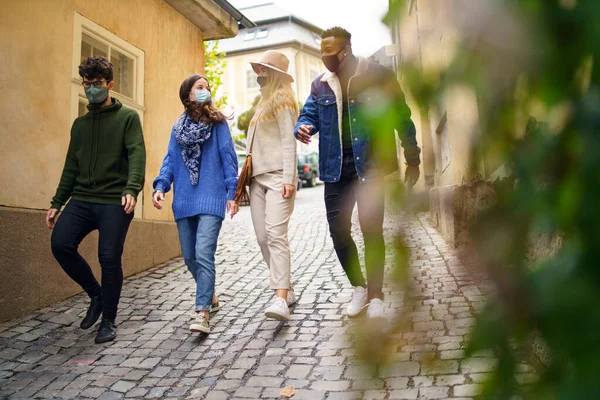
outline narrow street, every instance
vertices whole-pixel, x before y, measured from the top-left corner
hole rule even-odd
[[[366,340],[360,330],[367,320],[364,316],[351,320],[344,313],[352,290],[338,262],[328,233],[323,202],[323,185],[299,191],[290,230],[293,259],[292,281],[299,299],[290,322],[285,324],[264,319],[263,310],[273,295],[268,288],[266,265],[262,261],[251,224],[249,207],[243,207],[237,217],[224,223],[217,253],[217,290],[224,307],[212,316],[213,332],[205,338],[187,331],[193,304],[194,284],[180,258],[126,280],[117,321],[119,329],[117,341],[104,345],[94,345],[94,330],[82,331],[78,326],[88,303],[83,294],[0,326],[0,399],[43,399],[198,398],[215,399],[238,398],[279,398],[281,388],[292,385],[297,389],[293,399],[424,399],[471,398],[479,393],[479,384],[496,365],[492,352],[482,352],[472,359],[463,359],[463,348],[476,312],[485,304],[480,288],[428,222],[428,213],[409,217],[387,214],[385,227],[388,234],[403,226],[411,255],[411,277],[414,287],[406,296],[388,276],[385,289],[387,311],[391,319],[403,315],[409,318],[406,332],[391,334],[392,345],[385,347],[389,364],[376,366],[364,363],[357,353],[357,343]],[[522,365],[522,381],[532,374],[530,366]],[[361,235],[356,230],[357,244]]]

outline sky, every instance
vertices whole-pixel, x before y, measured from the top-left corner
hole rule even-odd
[[[296,16],[324,29],[337,25],[344,27],[352,34],[352,45],[354,54],[361,56],[368,57],[382,47],[391,43],[389,30],[381,21],[388,8],[388,0],[227,0],[236,8],[272,2],[289,11]]]

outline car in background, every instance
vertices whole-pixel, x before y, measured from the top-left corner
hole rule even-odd
[[[306,187],[312,187],[316,186],[319,175],[318,152],[314,152],[312,153],[308,153],[298,154],[298,164],[297,162],[299,180],[306,182]]]

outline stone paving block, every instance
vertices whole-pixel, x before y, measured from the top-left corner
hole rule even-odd
[[[312,372],[309,379],[324,380],[339,380],[341,377],[344,370],[344,366],[332,366],[330,367],[315,367]]]
[[[129,391],[135,387],[135,383],[134,382],[122,381],[118,381],[118,382],[111,386],[110,390],[121,393],[125,393]]]
[[[352,386],[352,390],[375,390],[384,388],[384,380],[378,379],[359,379],[353,381]]]
[[[345,314],[352,289],[338,261],[330,239],[323,202],[323,185],[299,192],[290,226],[293,272],[291,278],[300,302],[292,308],[292,320],[286,323],[265,319],[263,312],[273,295],[266,281],[267,269],[253,234],[249,209],[244,206],[234,221],[224,220],[216,256],[219,272],[216,278],[217,292],[226,306],[211,317],[214,328],[210,335],[191,335],[187,329],[194,296],[194,283],[181,258],[165,263],[125,281],[119,315],[119,336],[116,341],[100,346],[93,345],[94,331],[81,331],[77,326],[85,311],[85,296],[81,295],[23,318],[0,325],[0,396],[14,394],[34,399],[41,390],[49,398],[191,398],[278,398],[281,387],[294,384],[297,392],[293,399],[313,399],[445,398],[466,393],[483,380],[496,365],[491,351],[483,351],[467,361],[461,359],[476,314],[486,304],[479,285],[460,263],[437,231],[429,226],[428,214],[404,215],[387,212],[383,228],[390,233],[402,228],[411,251],[409,276],[414,287],[408,290],[387,277],[384,288],[386,313],[410,316],[412,322],[407,331],[392,334],[388,365],[376,368],[364,367],[354,345],[361,340],[363,317],[351,321]],[[534,370],[525,364],[519,367],[518,379],[525,384],[535,377]],[[355,213],[353,229],[362,259],[364,243]]]
[[[254,377],[254,376],[249,378],[246,385],[250,387],[273,387],[280,386],[283,381],[283,378],[269,377]]]
[[[325,399],[326,392],[317,390],[299,389],[296,391],[296,395],[291,399],[296,400],[320,400]]]
[[[214,391],[209,391],[206,396],[205,399],[210,400],[225,400],[229,398],[228,392],[212,390]]]
[[[327,396],[327,400],[362,400],[380,398],[385,398],[383,397],[375,397],[369,396],[364,393],[356,391],[352,391],[348,392],[330,392]]]
[[[343,391],[349,389],[350,385],[350,381],[337,381],[329,380],[327,381],[317,381],[311,384],[310,388],[315,390],[330,391]]]
[[[123,398],[124,396],[122,393],[107,391],[103,393],[96,399],[101,400],[115,400]]]
[[[417,376],[412,378],[413,385],[412,386],[416,388],[424,387],[428,387],[432,386],[434,381],[434,377],[432,376]]]
[[[260,376],[275,376],[279,375],[279,373],[285,369],[285,365],[261,365],[254,371],[253,375]]]
[[[417,362],[410,362],[399,362],[389,365],[387,365],[381,368],[379,375],[382,378],[394,377],[405,376],[414,376],[419,374],[420,370],[420,364]]]
[[[148,393],[149,389],[143,388],[135,388],[126,393],[125,398],[133,398],[137,397],[141,398],[145,398],[145,395]]]
[[[459,361],[447,360],[437,360],[430,362],[421,362],[421,373],[425,375],[431,375],[452,374],[457,373],[459,368]]]
[[[344,373],[344,377],[348,379],[364,379],[373,378],[377,371],[377,367],[373,365],[366,365],[362,363],[358,365],[350,365],[346,368]]]
[[[464,373],[476,373],[489,372],[494,370],[497,364],[497,359],[487,358],[473,358],[461,361],[461,371]]]
[[[261,393],[264,389],[257,387],[240,387],[235,391],[234,395],[235,397],[246,398],[250,398],[255,399],[261,397]],[[276,389],[278,394],[280,389]]]
[[[419,389],[403,389],[399,390],[393,390],[389,392],[389,399],[410,399],[410,400],[419,398],[418,397],[419,391]]]
[[[438,386],[452,386],[457,385],[464,384],[466,379],[464,375],[440,375],[435,378],[435,385]]]
[[[436,387],[425,387],[419,389],[419,399],[443,399],[448,397],[450,388],[448,386]]]
[[[187,399],[196,399],[203,398],[206,393],[208,392],[209,388],[207,387],[202,387],[200,388],[193,388],[190,392],[187,397]]]
[[[454,396],[476,396],[480,394],[481,394],[483,388],[482,385],[474,384],[469,384],[467,385],[460,385],[456,386],[453,388]]]

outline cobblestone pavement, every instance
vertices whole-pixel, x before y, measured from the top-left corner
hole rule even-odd
[[[359,329],[365,326],[365,316],[350,321],[344,312],[352,290],[337,260],[328,234],[323,203],[323,185],[299,191],[290,230],[293,253],[293,284],[299,299],[289,324],[266,320],[262,312],[272,296],[267,283],[267,272],[254,237],[248,207],[244,207],[235,219],[224,223],[217,253],[217,289],[224,307],[213,316],[214,331],[206,337],[188,332],[189,315],[193,305],[193,281],[180,258],[125,280],[118,319],[119,334],[115,342],[103,345],[93,344],[95,332],[81,330],[78,326],[87,305],[86,296],[78,295],[62,303],[0,325],[0,398],[22,399],[55,398],[67,399],[170,398],[278,398],[282,387],[292,385],[297,389],[294,399],[414,399],[469,398],[479,393],[479,384],[496,365],[491,352],[482,352],[472,359],[462,359],[466,336],[474,321],[474,312],[485,304],[479,288],[429,223],[427,213],[405,218],[399,215],[386,215],[387,233],[403,226],[411,252],[410,277],[415,286],[407,296],[388,278],[385,290],[387,311],[390,316],[405,312],[409,319],[408,331],[391,335],[392,345],[386,348],[390,362],[384,365],[364,364],[358,356],[355,344],[366,336]],[[521,380],[526,381],[532,370],[523,364]],[[376,335],[365,340],[369,345],[378,340]]]

